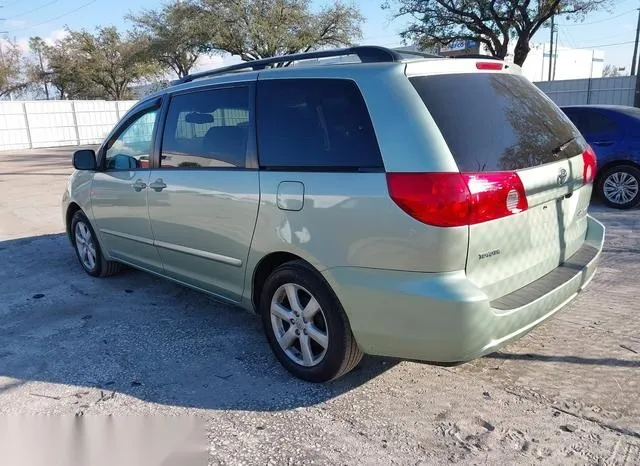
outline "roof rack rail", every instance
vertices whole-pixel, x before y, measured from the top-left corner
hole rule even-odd
[[[381,62],[397,62],[403,60],[402,53],[386,48],[378,46],[355,46],[347,48],[316,51],[312,52],[292,54],[255,60],[241,63],[221,68],[209,70],[188,75],[171,83],[172,85],[190,82],[196,79],[244,70],[263,70],[269,65],[312,59],[344,56],[351,55],[357,55],[362,63]]]
[[[411,50],[400,50],[396,49],[395,52],[401,55],[406,55],[417,56],[423,58],[446,58],[445,56],[436,54]]]

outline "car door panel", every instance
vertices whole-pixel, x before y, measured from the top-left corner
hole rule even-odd
[[[568,109],[567,113],[596,153],[598,159],[598,163],[601,167],[609,161],[619,157],[621,133],[621,131],[616,122],[600,111],[593,109]]]
[[[159,111],[159,102],[148,107],[144,108],[123,122],[100,151],[100,160],[101,170],[95,173],[91,193],[92,211],[97,232],[100,238],[103,248],[109,257],[158,273],[162,272],[162,262],[155,246],[148,214],[147,197],[150,172],[149,161],[153,151],[154,134]]]
[[[259,199],[258,187],[259,183],[257,170],[221,171],[166,171],[161,173],[166,187],[161,192],[149,191],[149,210],[157,248],[164,264],[165,273],[173,278],[234,300],[239,300],[244,286],[244,271],[257,215]],[[157,176],[159,172],[153,171],[152,178]]]
[[[163,135],[159,166],[151,171],[148,192],[149,215],[156,246],[164,267],[165,274],[171,278],[234,301],[240,301],[244,287],[246,264],[257,216],[259,203],[259,175],[256,168],[247,168],[247,155],[255,144],[255,136],[250,124],[251,84],[202,89],[172,96],[162,131]]]

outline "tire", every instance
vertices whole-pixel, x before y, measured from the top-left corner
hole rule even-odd
[[[259,309],[265,333],[270,346],[276,357],[289,372],[300,379],[311,382],[324,382],[336,379],[351,371],[359,362],[363,355],[355,340],[346,315],[339,301],[322,276],[303,261],[292,261],[279,266],[267,279],[262,290]],[[289,296],[299,304],[292,305]],[[314,306],[312,299],[319,305]]]
[[[122,267],[119,263],[106,260],[103,255],[95,233],[88,219],[82,211],[77,211],[73,216],[71,224],[71,230],[74,248],[79,261],[85,272],[94,277],[104,277],[116,274],[120,271]]]
[[[640,169],[632,165],[625,165],[621,164],[608,168],[600,175],[597,188],[598,192],[604,203],[610,207],[621,209],[630,209],[640,204]]]

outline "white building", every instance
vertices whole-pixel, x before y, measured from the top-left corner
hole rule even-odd
[[[551,70],[551,80],[559,80],[593,78],[603,77],[604,59],[605,55],[603,51],[591,49],[575,49],[554,45],[554,63]],[[541,44],[532,44],[531,49],[522,67],[523,73],[529,80],[536,82],[549,80],[549,67],[551,55],[549,42]],[[432,50],[431,53],[439,53],[446,56],[454,56],[464,54],[480,54],[491,55],[484,44],[474,41],[458,41],[448,46]],[[515,47],[515,41],[510,41],[509,46],[509,52],[506,58],[507,61],[513,61],[513,54]],[[414,45],[405,49],[415,49]]]
[[[551,70],[551,80],[559,80],[593,78],[599,78],[603,76],[604,60],[605,55],[603,51],[591,49],[575,49],[559,46],[555,51],[554,63]],[[551,56],[549,43],[533,44],[525,62],[522,67],[523,73],[530,80],[536,82],[549,80],[549,68]],[[507,60],[513,60],[512,52],[508,55]]]

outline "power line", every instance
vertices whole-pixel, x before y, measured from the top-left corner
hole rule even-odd
[[[41,6],[40,6],[15,15],[10,17],[5,18],[8,20],[20,17],[34,12],[51,5],[58,2],[60,0],[53,0]]]
[[[559,29],[559,31],[565,38],[566,42],[571,48],[575,48],[575,43],[567,31],[563,29]]]
[[[573,27],[591,25],[609,21],[626,15],[637,10],[636,8],[629,10],[619,14],[619,15],[592,22],[586,23],[564,24],[560,25],[563,27]]]
[[[25,31],[56,20],[74,13],[96,2],[98,0],[91,0],[87,2],[72,10],[57,16],[36,24],[29,26],[25,28],[21,28],[8,31],[9,32],[14,32]]]
[[[5,7],[5,8],[13,5],[21,1],[24,1],[22,0],[15,0],[13,1],[8,3],[2,6],[4,7]]]
[[[623,45],[632,44],[636,41],[625,41],[627,42],[622,42],[609,44],[605,44],[593,45],[582,47],[577,47],[577,49],[585,49],[600,48],[618,46]]]

